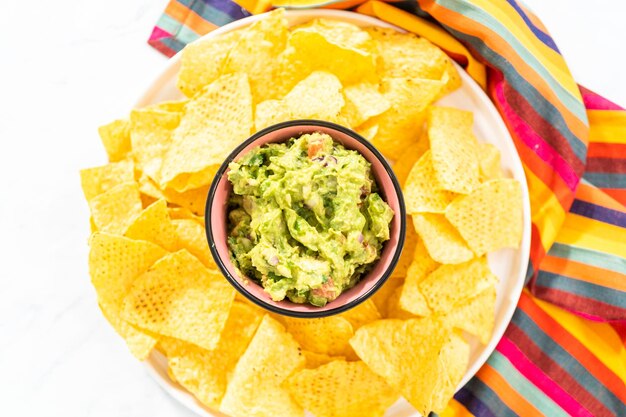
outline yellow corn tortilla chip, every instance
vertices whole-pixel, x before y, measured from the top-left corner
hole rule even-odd
[[[421,281],[418,285],[428,304],[433,311],[439,313],[445,313],[450,311],[457,305],[477,295],[497,282],[498,279],[490,270],[485,257],[479,257],[465,263],[453,265],[441,265]]]
[[[130,138],[132,145],[132,156],[138,170],[142,171],[143,175],[147,176],[158,182],[159,180],[159,173],[166,150],[171,144],[173,132],[180,122],[181,113],[148,107],[144,109],[136,109],[131,112],[130,117]]]
[[[442,188],[438,181],[436,173],[433,166],[430,149],[421,156],[412,168],[408,175],[404,189],[404,195],[407,213],[411,214],[428,212],[433,213],[443,213],[450,202],[454,199],[457,194]]]
[[[177,240],[179,247],[188,251],[202,262],[206,268],[217,270],[217,267],[210,251],[206,236],[205,228],[195,220],[188,219],[171,220],[177,235]]]
[[[322,18],[318,18],[304,24],[291,28],[293,30],[305,29],[314,32],[319,33],[331,42],[344,48],[353,48],[360,49],[365,52],[373,53],[374,44],[372,38],[366,31],[354,24],[342,21]]]
[[[280,122],[296,119],[291,114],[290,110],[282,100],[271,100],[267,100],[260,103],[256,106],[255,113],[255,129],[258,131],[264,128]]]
[[[302,347],[304,349],[318,353],[322,353],[334,356],[344,355],[350,351],[348,342],[354,333],[353,328],[349,321],[343,317],[335,316],[307,319],[294,318],[285,316],[278,319],[285,325],[287,330]]]
[[[149,270],[134,281],[131,289],[124,299],[123,318],[139,327],[155,333],[176,338],[210,350],[216,347],[235,296],[235,291],[219,273],[207,270],[198,259],[185,250],[163,256]]]
[[[421,292],[419,285],[425,278],[440,265],[431,258],[427,251],[423,241],[419,241],[415,249],[412,262],[408,269],[407,274],[399,300],[399,306],[404,310],[419,316],[428,316],[431,312],[425,297]]]
[[[344,105],[344,99],[341,93],[342,86],[338,79],[332,74],[320,71],[316,71],[300,82],[281,100],[269,100],[259,103],[256,108],[255,119],[255,128],[259,130],[279,122],[300,119],[317,119],[329,121],[337,121],[341,110]]]
[[[251,90],[255,103],[274,97],[273,81],[280,77],[280,64],[278,58],[285,48],[287,43],[287,23],[284,9],[279,8],[271,12],[264,18],[255,22],[241,31],[239,38],[230,51],[224,63],[223,73],[246,73],[249,79]]]
[[[460,75],[457,70],[453,63],[451,58],[446,57],[446,62],[444,71],[442,77],[442,82],[444,83],[444,87],[441,92],[439,98],[440,98],[456,90],[462,86],[462,81]]]
[[[134,326],[121,318],[119,310],[111,305],[103,306],[101,303],[99,306],[104,316],[117,333],[124,339],[131,353],[140,361],[147,359],[158,340],[155,336],[148,333]]]
[[[183,192],[178,192],[172,189],[164,189],[163,194],[168,202],[189,210],[193,213],[199,216],[204,216],[210,183],[205,186]]]
[[[320,71],[315,71],[299,83],[284,97],[283,102],[289,109],[294,118],[317,118],[331,121],[336,119],[345,103],[341,92],[342,86],[338,78],[332,73]]]
[[[132,239],[149,241],[158,245],[171,252],[178,250],[179,246],[177,230],[170,218],[167,208],[167,203],[163,198],[152,204],[141,212],[133,221],[129,226],[124,235]]]
[[[117,162],[107,164],[107,165],[84,169],[80,171],[81,183],[84,195],[87,201],[120,184],[134,181],[134,164],[128,160]]]
[[[401,33],[393,29],[372,27],[366,29],[377,43],[377,58],[378,72],[385,77],[396,77],[421,78],[435,80],[441,80],[447,68],[447,63],[449,59],[442,50],[427,40],[410,33]]]
[[[92,234],[90,239],[89,268],[92,281],[98,295],[98,300],[106,309],[111,305],[121,307],[124,298],[136,277],[147,271],[152,264],[168,253],[157,245],[150,242],[134,240],[124,237],[100,232]]]
[[[195,41],[189,44],[183,49],[181,59],[181,67],[178,75],[177,86],[186,96],[191,97],[193,96],[220,76],[226,59],[231,49],[235,46],[239,39],[241,31],[237,30],[216,37],[211,39]]]
[[[158,200],[165,198],[163,194],[154,181],[144,173],[142,172],[138,180],[138,185],[143,208],[146,208]]]
[[[403,189],[405,188],[407,178],[414,165],[423,155],[428,150],[429,144],[428,139],[426,135],[422,134],[418,141],[412,144],[407,148],[405,150],[393,165],[393,170],[395,175]]]
[[[371,125],[367,126],[365,124],[360,127],[354,129],[359,135],[366,139],[370,141],[373,141],[375,137],[378,132],[378,125],[376,124]],[[337,123],[342,124],[340,120],[339,122]]]
[[[306,74],[316,71],[326,71],[335,75],[340,79],[342,84],[347,85],[363,82],[375,82],[376,78],[374,57],[368,49],[370,45],[367,41],[368,34],[356,28],[357,33],[363,33],[365,37],[357,36],[353,38],[349,34],[339,37],[335,36],[338,31],[334,30],[326,34],[319,31],[317,27],[309,26],[295,29],[291,33],[289,44],[294,50],[290,58],[292,67],[298,69],[301,73]],[[362,39],[366,40],[361,44],[357,43]]]
[[[517,247],[521,241],[523,227],[522,192],[519,182],[513,179],[503,179],[490,180],[482,184],[471,194],[466,196],[461,196],[454,200],[446,210],[446,218],[454,225],[473,251],[479,256],[497,249],[508,247]]]
[[[496,289],[493,285],[485,289],[474,297],[457,305],[450,311],[446,315],[445,319],[453,327],[463,330],[472,335],[478,336],[482,344],[487,344],[492,335],[495,319],[495,315]]]
[[[173,220],[193,220],[199,224],[199,225],[204,226],[205,222],[204,221],[204,217],[199,216],[195,214],[190,210],[186,208],[182,207],[168,207],[168,211],[171,219]]]
[[[440,185],[443,189],[463,194],[469,194],[479,183],[479,172],[477,146],[477,142],[472,133],[473,113],[453,108],[443,107],[431,107],[428,118],[428,132],[433,166]]]
[[[302,350],[303,355],[304,355],[306,360],[305,364],[305,368],[310,369],[314,369],[320,366],[328,363],[335,360],[345,360],[345,356],[332,356],[320,353],[312,352],[313,351]]]
[[[444,216],[440,214],[422,213],[422,214],[413,214],[412,219],[416,231],[423,241],[426,248],[431,258],[440,263],[445,264],[457,264],[470,260],[474,255],[456,229],[448,222]]]
[[[349,126],[356,127],[360,125],[370,118],[378,115],[388,110],[390,106],[389,102],[379,91],[378,84],[368,83],[360,83],[345,87],[343,91],[345,98],[345,105],[341,113],[346,119]]]
[[[226,390],[228,376],[234,369],[239,359],[246,349],[263,317],[258,312],[242,303],[235,302],[232,306],[218,344],[214,350],[206,350],[195,345],[171,338],[164,338],[158,342],[168,358],[169,371],[174,380],[191,392],[200,402],[209,407],[217,409]]]
[[[368,366],[372,371],[384,378],[389,385],[399,392],[424,416],[428,415],[436,386],[433,382],[439,377],[440,365],[438,360],[434,360],[439,354],[450,333],[450,329],[445,322],[431,316],[426,318],[404,320],[390,319],[377,321],[364,326],[357,330],[350,342],[357,354]]]
[[[388,299],[387,304],[387,308],[385,318],[394,319],[400,319],[404,320],[414,318],[417,316],[402,308],[400,304],[400,298],[403,291],[404,284],[395,289],[395,290]]]
[[[379,417],[383,415],[388,407],[399,398],[399,394],[386,383],[384,379],[370,370],[366,364],[361,361],[351,362],[336,360],[315,369],[305,369],[300,371],[288,378],[284,385],[289,391],[294,399],[304,408],[316,416],[341,417]]]
[[[437,96],[443,85],[440,81],[436,81],[424,79],[398,78],[385,78],[382,82],[382,93],[391,105],[390,109],[383,113],[368,120],[362,127],[367,127],[375,124],[378,125],[378,131],[373,141],[374,145],[388,158],[396,160],[414,143],[420,138],[426,116],[426,108]]]
[[[221,76],[186,104],[185,113],[173,134],[172,142],[164,157],[160,173],[161,188],[172,188],[180,193],[210,184],[215,173],[225,158],[238,145],[249,136],[252,128],[252,101],[247,75],[239,73]]]
[[[149,105],[143,109],[150,110],[160,110],[166,112],[181,113],[185,111],[185,107],[189,100],[186,99],[181,100],[173,100],[165,101]]]
[[[120,318],[120,311],[124,297],[130,288],[135,278],[147,270],[152,264],[165,255],[166,251],[151,242],[134,240],[101,232],[97,232],[90,237],[89,268],[92,283],[96,291],[100,306],[105,316],[114,328],[126,341],[131,351],[138,359],[143,360],[147,357],[156,342],[154,338],[140,331]]]
[[[391,298],[394,294],[397,288],[403,285],[404,280],[404,276],[396,276],[392,275],[383,285],[371,298],[378,310],[384,318],[388,318],[387,311],[388,311],[388,307],[393,300]]]
[[[116,162],[121,161],[127,158],[131,150],[130,133],[130,122],[126,119],[120,119],[99,127],[98,132],[102,143],[107,153],[110,162]]]
[[[138,188],[136,182],[129,182],[120,184],[93,198],[89,201],[89,205],[94,223],[98,230],[109,233],[122,235],[133,220],[142,210],[142,204]]]
[[[469,362],[470,348],[469,344],[457,333],[451,332],[439,355],[438,360],[440,362],[441,370],[437,383],[439,389],[434,392],[431,408],[435,413],[441,414],[446,408],[450,400],[452,399],[458,385],[461,381],[467,368]]]
[[[227,386],[225,395],[220,406],[220,411],[234,417],[246,417],[304,416],[304,411],[291,397],[288,391],[282,387],[283,382],[293,373],[304,367],[305,359],[298,344],[279,322],[266,315],[261,322],[257,331],[245,352],[238,361],[232,376]]]
[[[363,325],[381,318],[380,312],[378,310],[375,303],[370,299],[369,299],[351,309],[347,311],[340,314],[339,317],[342,317],[349,321],[354,331]]]
[[[395,277],[405,277],[413,258],[413,253],[419,238],[413,226],[412,219],[409,215],[406,219],[406,232],[404,245],[398,262],[392,274]]]
[[[501,156],[497,147],[488,143],[480,143],[478,147],[478,152],[480,175],[481,182],[485,182],[492,179],[496,179],[502,177],[501,160]]]

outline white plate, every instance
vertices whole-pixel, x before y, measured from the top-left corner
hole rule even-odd
[[[437,103],[474,112],[474,133],[482,141],[491,143],[500,149],[502,166],[508,176],[516,179],[521,183],[523,191],[523,235],[520,249],[505,249],[489,254],[488,259],[491,269],[500,279],[497,291],[495,327],[490,341],[485,347],[476,340],[472,340],[469,366],[458,388],[466,384],[485,362],[502,336],[514,312],[524,284],[530,247],[530,206],[527,186],[521,162],[511,138],[495,107],[484,92],[458,65],[462,81],[462,87]],[[208,409],[200,404],[192,395],[168,378],[166,359],[159,353],[154,351],[146,362],[147,368],[159,385],[180,402],[201,416],[223,416],[221,414]],[[182,94],[176,89],[176,78],[180,65],[180,53],[169,60],[165,68],[138,102],[137,108],[167,100],[182,99]],[[351,12],[334,10],[301,10],[287,12],[286,16],[290,25],[300,24],[318,17],[340,20],[362,26],[392,27],[398,30],[404,31],[387,23],[371,17]],[[256,15],[226,25],[204,36],[204,40],[246,26],[260,19],[263,15]],[[387,411],[386,416],[402,417],[420,415],[402,398]]]

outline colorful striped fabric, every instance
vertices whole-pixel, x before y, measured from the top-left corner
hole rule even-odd
[[[459,391],[443,416],[565,416],[626,416],[626,110],[575,83],[555,43],[539,19],[520,2],[513,0],[426,0],[389,3],[353,0],[346,2],[323,2],[327,7],[356,9],[424,36],[440,46],[462,65],[487,91],[508,127],[524,165],[531,197],[533,232],[527,289],[522,296],[510,326],[487,363],[471,381]],[[170,57],[189,42],[216,27],[248,15],[265,11],[272,5],[266,0],[213,0],[193,1],[171,0],[150,39],[149,43]]]

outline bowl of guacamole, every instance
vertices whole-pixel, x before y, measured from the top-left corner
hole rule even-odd
[[[228,157],[218,171],[209,192],[205,217],[208,241],[215,261],[227,278],[240,293],[260,306],[277,313],[300,317],[319,317],[338,313],[358,305],[374,293],[393,271],[401,252],[405,229],[405,211],[400,186],[385,159],[368,141],[349,129],[329,122],[314,120],[295,120],[274,125],[260,131],[244,142]]]

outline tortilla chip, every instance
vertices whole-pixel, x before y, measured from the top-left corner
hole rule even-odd
[[[132,353],[140,360],[144,360],[156,342],[154,338],[136,329],[120,318],[120,312],[124,296],[130,288],[135,278],[147,270],[153,263],[166,254],[165,250],[154,244],[146,241],[137,241],[126,238],[105,233],[97,232],[90,237],[89,268],[92,283],[98,296],[98,301],[105,316],[114,328],[126,341]]]
[[[261,417],[288,416],[303,416],[304,411],[291,397],[288,391],[281,386],[287,377],[296,371],[304,367],[305,359],[298,344],[279,322],[266,315],[261,322],[257,331],[245,352],[238,361],[219,409],[222,412],[234,417],[242,417],[255,416]]]
[[[185,249],[201,261],[206,268],[217,270],[216,264],[211,254],[208,243],[204,226],[200,225],[196,220],[186,219],[171,220],[177,235],[177,242],[180,248]]]
[[[99,127],[98,132],[102,143],[107,153],[110,162],[116,162],[121,161],[127,158],[131,150],[130,133],[129,129],[130,125],[129,120],[125,119],[120,119]]]
[[[105,318],[114,329],[125,341],[132,355],[141,361],[147,359],[158,340],[155,336],[136,327],[121,318],[119,309],[111,305],[106,305],[98,304]]]
[[[491,337],[493,331],[495,319],[496,290],[494,285],[488,287],[474,297],[457,305],[450,311],[446,315],[445,319],[451,326],[465,331],[468,333],[479,337],[481,343],[486,345]]]
[[[400,319],[404,320],[414,318],[416,318],[416,315],[411,313],[403,308],[400,304],[400,298],[403,291],[404,284],[396,288],[389,298],[387,302],[387,307],[386,311],[385,318],[394,319]]]
[[[440,98],[458,89],[462,86],[462,80],[458,71],[453,63],[451,58],[446,57],[446,62],[444,72],[441,79],[444,84],[444,87],[441,92],[439,98]]]
[[[235,302],[232,306],[218,344],[214,350],[206,350],[195,345],[171,338],[164,338],[158,342],[168,358],[169,370],[175,381],[184,387],[206,406],[217,409],[226,390],[228,376],[234,369],[239,359],[246,349],[261,321],[263,316],[253,309],[241,303]]]
[[[371,27],[366,29],[377,43],[377,58],[378,72],[387,77],[420,78],[435,80],[441,80],[447,68],[448,58],[443,51],[424,38],[419,37],[411,33],[401,33],[393,29]]]
[[[348,29],[348,33],[344,36],[336,36],[336,29],[325,33],[317,27],[311,26],[298,28],[292,31],[289,41],[290,46],[293,47],[293,53],[290,58],[292,66],[305,75],[315,71],[326,71],[337,76],[343,85],[349,85],[361,82],[376,82],[375,65],[373,56],[369,50],[368,35],[353,25],[343,24],[345,28],[351,26],[356,29]],[[365,37],[360,35],[354,36],[355,33],[365,35]],[[360,39],[365,41],[360,43]]]
[[[169,203],[172,203],[189,210],[193,213],[199,216],[204,216],[210,183],[197,189],[194,189],[183,192],[178,192],[172,189],[164,189],[163,194]]]
[[[415,164],[423,155],[428,150],[429,144],[428,139],[426,135],[422,134],[418,141],[410,145],[396,161],[393,165],[393,170],[395,175],[403,189],[406,187],[406,181],[409,174]]]
[[[204,217],[199,216],[195,214],[188,209],[183,207],[168,207],[168,211],[171,219],[173,220],[193,220],[199,224],[199,225],[204,226],[205,222],[204,221]]]
[[[255,103],[274,97],[273,83],[275,79],[280,77],[280,66],[278,58],[287,45],[287,23],[284,9],[279,8],[271,12],[262,19],[255,22],[241,31],[239,38],[230,51],[224,63],[223,73],[246,73],[249,79],[251,92]]]
[[[332,356],[337,356],[344,355],[350,351],[349,340],[354,334],[353,327],[347,319],[337,316],[331,316],[319,318],[304,319],[282,316],[278,318],[285,326],[287,330],[302,347],[303,349]]]
[[[492,286],[499,280],[490,270],[485,257],[479,257],[465,263],[454,265],[441,265],[422,280],[419,284],[419,289],[426,299],[430,307],[434,312],[441,313],[446,313],[450,311],[457,305],[462,303],[479,294],[486,289]]]
[[[289,109],[282,100],[267,100],[257,104],[255,111],[255,130],[258,131],[267,127],[278,123],[295,119],[291,114]]]
[[[135,109],[130,113],[130,138],[132,145],[132,155],[138,170],[149,177],[158,182],[159,180],[159,173],[165,153],[171,143],[174,130],[179,125],[181,117],[181,112],[173,112],[156,108]]]
[[[345,360],[345,356],[332,356],[320,353],[313,352],[306,350],[301,350],[306,359],[305,368],[308,369],[314,369],[320,366],[328,363],[335,360]]]
[[[471,259],[474,255],[458,232],[446,219],[443,215],[439,214],[422,213],[413,215],[413,224],[418,234],[422,239],[431,258],[440,263],[445,264],[455,264],[465,262]]]
[[[363,325],[382,318],[377,308],[375,303],[370,299],[369,299],[351,309],[347,311],[340,314],[339,317],[342,317],[349,321],[354,331]]]
[[[165,256],[154,264],[152,268],[134,281],[131,290],[125,297],[122,317],[137,326],[155,333],[176,338],[209,350],[214,349],[217,345],[236,292],[219,273],[209,271],[192,255],[183,250]]]
[[[154,181],[144,173],[142,172],[138,180],[138,185],[142,200],[143,206],[146,207],[151,204],[157,200],[165,198],[162,192]],[[153,200],[149,204],[145,204],[148,200]]]
[[[457,194],[450,191],[444,190],[438,182],[436,173],[433,166],[431,156],[431,151],[427,150],[412,168],[408,175],[405,185],[404,192],[407,213],[412,214],[428,212],[433,213],[443,213],[450,202],[454,199]]]
[[[443,189],[463,194],[468,194],[479,185],[479,172],[477,148],[477,142],[472,132],[473,113],[453,108],[441,107],[431,107],[428,119],[428,135],[430,143],[432,162],[439,184]]]
[[[81,170],[80,173],[82,189],[86,199],[88,201],[97,196],[120,184],[134,181],[134,166],[132,161],[125,160],[125,161],[110,163],[106,165]]]
[[[361,136],[369,141],[373,141],[375,137],[378,132],[378,126],[377,124],[369,125],[365,124],[353,130]],[[341,124],[343,123],[338,123]]]
[[[497,179],[502,177],[501,160],[500,150],[495,146],[489,143],[480,143],[478,147],[478,152],[480,175],[481,182],[485,182],[492,179]]]
[[[450,400],[452,399],[458,385],[461,381],[467,368],[469,362],[470,348],[469,344],[457,333],[451,332],[448,339],[442,349],[438,358],[441,368],[441,372],[438,379],[438,383],[439,389],[434,392],[431,408],[435,413],[441,414],[446,408]]]
[[[116,186],[93,198],[89,202],[92,217],[97,229],[103,232],[120,235],[124,233],[134,217],[138,215],[142,210],[142,204],[138,188],[136,182],[128,182]]]
[[[158,245],[171,252],[179,249],[178,237],[175,226],[173,225],[168,213],[166,201],[162,199],[157,201],[142,211],[133,221],[129,226],[124,235],[132,239],[149,241]]]
[[[399,300],[399,306],[404,310],[418,316],[428,316],[431,312],[426,299],[419,288],[419,284],[432,272],[440,265],[430,257],[423,242],[419,241],[414,252],[413,261],[409,267],[403,288]]]
[[[399,398],[399,394],[386,383],[384,379],[371,371],[363,361],[351,362],[336,360],[315,369],[305,369],[300,371],[288,378],[284,385],[289,391],[294,399],[304,408],[316,416],[351,417],[355,416],[364,417],[379,417]]]
[[[431,401],[437,388],[435,382],[439,376],[440,368],[439,361],[432,359],[437,357],[448,337],[450,330],[446,323],[432,316],[427,318],[403,320],[391,319],[377,321],[364,326],[357,330],[350,343],[358,355],[369,367],[372,371],[384,378],[389,385],[399,392],[423,415],[428,415],[431,408]]]
[[[344,99],[341,93],[341,82],[332,74],[318,71],[311,74],[299,83],[281,100],[269,100],[259,103],[256,108],[255,119],[255,128],[259,130],[271,125],[289,120],[304,119],[317,119],[337,122],[339,114],[344,104]]]
[[[249,137],[252,127],[252,100],[247,75],[239,73],[222,76],[206,87],[187,104],[185,113],[173,135],[172,142],[163,160],[160,175],[161,188],[172,188],[178,192],[182,192],[208,185],[212,180],[215,173],[223,161],[237,145]]]
[[[406,232],[404,244],[400,257],[396,266],[392,273],[392,277],[405,277],[409,266],[411,264],[413,257],[413,252],[419,238],[413,226],[412,219],[409,215],[406,219]]]
[[[376,292],[371,298],[378,310],[384,318],[388,318],[387,312],[390,304],[393,300],[391,298],[398,287],[404,284],[404,276],[396,276],[392,275]]]
[[[182,51],[180,72],[178,74],[177,86],[187,97],[192,97],[206,86],[210,84],[221,75],[224,64],[229,53],[239,40],[241,31],[238,30],[226,33],[211,39],[197,41],[189,43]]]
[[[426,116],[426,108],[435,99],[442,87],[442,82],[423,79],[399,78],[385,78],[382,82],[382,91],[384,96],[391,104],[391,108],[385,112],[368,120],[363,127],[376,124],[379,126],[377,134],[373,141],[374,145],[388,158],[396,160],[413,144],[420,138]]]
[[[372,117],[376,116],[388,110],[390,106],[389,101],[379,92],[379,88],[377,84],[369,83],[359,83],[344,88],[343,93],[345,97],[345,106],[342,110],[342,114],[346,119],[349,126],[356,127],[360,125]]]
[[[522,191],[519,182],[513,179],[496,179],[481,184],[472,194],[456,198],[446,210],[446,218],[454,225],[473,251],[479,256],[495,250],[507,247],[517,247],[521,240],[523,229]]]

